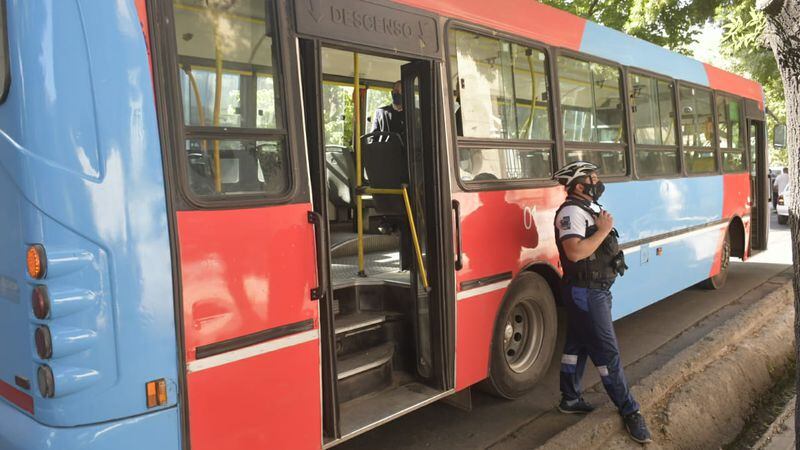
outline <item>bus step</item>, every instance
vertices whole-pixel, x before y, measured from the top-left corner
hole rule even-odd
[[[380,325],[386,321],[386,316],[384,313],[376,312],[360,312],[354,314],[344,315],[335,319],[335,329],[336,335],[347,333],[349,334],[357,332],[361,330],[368,329],[376,325]]]
[[[394,355],[394,343],[385,343],[378,346],[370,348],[356,354],[340,358],[337,364],[338,393],[340,402],[345,402],[370,393],[381,390],[391,385],[392,381],[392,359]]]

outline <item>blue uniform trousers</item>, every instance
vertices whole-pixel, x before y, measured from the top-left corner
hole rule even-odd
[[[563,397],[568,400],[578,399],[581,395],[581,381],[588,356],[597,368],[606,391],[623,416],[639,410],[639,405],[630,393],[624,374],[617,340],[614,330],[611,315],[612,296],[608,290],[577,287],[565,285],[562,288],[562,298],[567,310],[567,336],[561,364],[560,387]]]

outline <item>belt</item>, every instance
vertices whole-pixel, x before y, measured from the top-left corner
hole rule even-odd
[[[592,289],[609,290],[613,284],[615,280],[608,280],[604,281],[598,280],[594,281],[584,280],[579,280],[571,278],[565,279],[566,284],[574,287],[578,287]]]

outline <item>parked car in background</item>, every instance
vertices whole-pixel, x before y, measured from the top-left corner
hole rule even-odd
[[[788,208],[788,202],[791,191],[791,185],[788,185],[784,190],[778,197],[776,211],[777,209],[778,223],[781,224],[787,224],[789,215]]]

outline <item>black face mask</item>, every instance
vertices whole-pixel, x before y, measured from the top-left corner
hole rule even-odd
[[[595,184],[583,183],[582,184],[584,188],[584,193],[592,198],[596,203],[605,191],[605,184],[601,181],[597,181]]]
[[[403,97],[401,93],[395,92],[393,90],[392,95],[392,100],[393,104],[400,106],[403,104]]]

